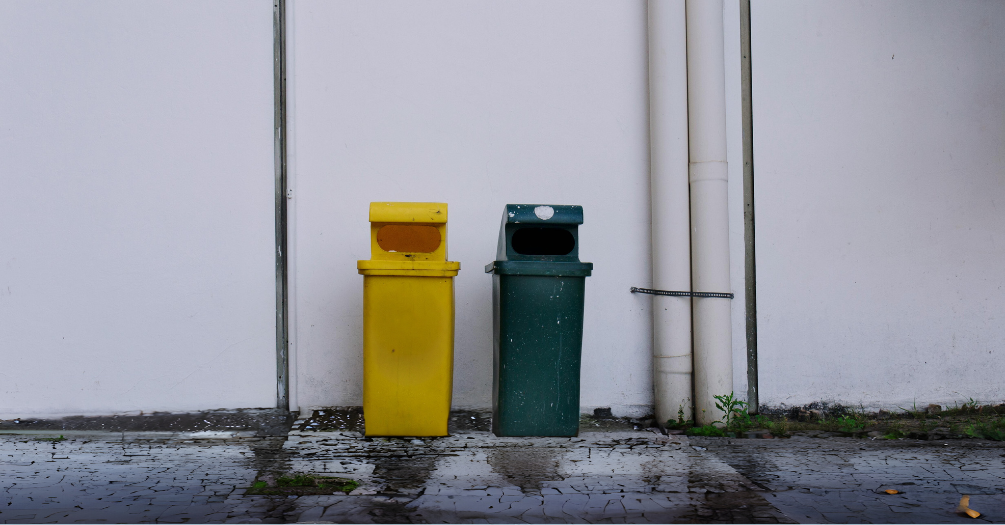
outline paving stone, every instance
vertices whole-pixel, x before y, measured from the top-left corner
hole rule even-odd
[[[624,516],[628,513],[620,500],[612,499],[608,503],[603,510],[603,514],[607,517]]]
[[[321,506],[314,506],[306,509],[301,512],[296,521],[300,523],[307,522],[313,522],[321,520],[321,518],[325,511],[325,507]]]

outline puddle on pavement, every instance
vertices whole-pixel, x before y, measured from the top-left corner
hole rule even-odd
[[[512,484],[519,487],[524,494],[540,494],[543,482],[560,480],[559,469],[559,451],[551,448],[519,447],[508,447],[488,451],[487,459],[493,471],[501,475]]]
[[[521,520],[549,520],[539,512],[570,512],[568,520],[603,521],[608,504],[631,519],[644,517],[655,522],[679,521],[683,516],[694,521],[738,519],[730,513],[742,508],[743,519],[749,519],[751,509],[770,513],[772,508],[752,494],[715,494],[712,490],[751,492],[722,468],[684,444],[651,432],[591,433],[579,438],[496,438],[488,432],[462,432],[450,437],[430,439],[364,438],[353,432],[295,432],[288,437],[247,437],[222,440],[166,437],[155,439],[114,435],[82,450],[102,452],[92,460],[115,483],[91,490],[88,501],[72,501],[87,509],[107,504],[97,500],[118,489],[126,497],[126,483],[159,483],[154,474],[168,468],[175,488],[196,499],[205,489],[205,474],[192,472],[191,465],[205,462],[206,468],[235,489],[249,488],[264,477],[300,473],[356,479],[361,485],[352,498],[322,496],[288,497],[296,494],[248,494],[244,499],[221,494],[215,505],[234,513],[234,520],[252,519],[267,522],[297,521],[304,512],[307,520],[383,523],[424,522],[454,522],[471,518],[517,521],[524,509],[532,509]],[[5,462],[3,468],[39,470],[27,460],[48,461],[53,448],[81,450],[76,437],[69,435],[65,441],[54,443],[30,440],[8,443],[10,459],[24,467]],[[693,472],[723,480],[723,484],[701,492],[689,489],[688,476]],[[318,509],[319,501],[340,501],[330,516]],[[196,506],[202,521],[215,509]],[[102,461],[121,458],[129,464],[110,466]],[[46,463],[47,476],[60,467],[57,463]],[[977,500],[974,506],[983,512],[990,507]]]
[[[422,491],[427,480],[435,468],[438,455],[397,455],[382,457],[370,457],[367,461],[373,465],[373,483],[382,483],[384,487],[380,490],[381,494],[418,496]]]
[[[778,521],[785,521],[761,495],[730,467],[682,446],[680,440],[646,428],[649,421],[617,418],[602,414],[582,419],[580,438],[496,438],[490,434],[491,414],[483,412],[452,412],[449,427],[452,436],[441,438],[363,438],[364,418],[358,407],[317,410],[299,421],[286,449],[292,462],[264,447],[259,453],[268,465],[291,465],[294,471],[351,478],[360,481],[357,518],[374,524],[438,520],[437,516],[453,516],[455,505],[474,505],[471,516],[491,516],[512,505],[543,505],[546,497],[551,505],[580,505],[584,495],[604,504],[598,509],[582,507],[580,513],[602,512],[606,501],[614,501],[627,512],[636,503],[663,501],[664,510],[650,510],[650,516],[697,521],[721,520],[732,521],[739,510],[748,520],[752,511],[762,512]]]
[[[290,465],[290,461],[289,454],[284,450],[283,446],[287,439],[286,437],[269,437],[250,444],[250,448],[253,453],[252,461],[252,468],[258,472],[260,476],[270,474],[275,475],[289,471]]]

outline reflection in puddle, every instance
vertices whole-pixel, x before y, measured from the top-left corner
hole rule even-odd
[[[290,458],[288,453],[283,447],[288,438],[284,437],[268,437],[264,438],[259,441],[250,443],[250,447],[253,454],[251,458],[251,467],[258,472],[258,477],[265,475],[278,475],[290,471]]]
[[[492,469],[514,485],[518,486],[524,494],[540,494],[543,482],[563,479],[559,474],[559,450],[550,448],[513,447],[490,450],[488,454],[488,461]]]
[[[592,432],[576,438],[499,438],[484,430],[464,432],[441,438],[365,438],[357,433],[292,432],[288,444],[293,471],[323,471],[358,480],[361,486],[348,497],[340,496],[317,508],[318,501],[301,498],[302,519],[354,523],[426,523],[480,520],[511,522],[595,522],[616,519],[628,522],[698,522],[714,520],[752,522],[755,513],[774,523],[789,520],[770,505],[749,482],[724,463],[689,446],[685,438],[671,438],[650,432]]]
[[[438,454],[428,455],[393,455],[382,457],[372,457],[368,460],[373,466],[373,484],[383,484],[382,493],[392,495],[402,494],[416,495],[421,492],[427,480],[434,469]]]

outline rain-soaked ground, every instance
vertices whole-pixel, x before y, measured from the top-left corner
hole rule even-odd
[[[983,441],[890,441],[848,438],[735,439],[664,436],[635,421],[587,420],[577,438],[497,438],[487,431],[486,414],[455,414],[450,438],[365,438],[359,433],[362,415],[345,410],[319,412],[293,423],[289,436],[264,436],[252,431],[161,432],[70,430],[5,431],[0,436],[0,523],[273,522],[396,523],[409,522],[518,523],[524,522],[631,523],[730,522],[753,523],[830,522],[920,523],[978,521],[1005,522],[1005,445]],[[293,473],[349,478],[360,482],[348,495],[245,495],[247,488]],[[963,494],[971,496],[969,507],[982,513],[976,520],[955,513]]]

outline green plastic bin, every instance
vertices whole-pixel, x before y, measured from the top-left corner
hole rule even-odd
[[[498,436],[577,436],[579,427],[580,372],[584,303],[585,278],[591,274],[593,264],[578,261],[578,225],[583,223],[582,206],[508,204],[504,210],[496,261],[486,266],[486,273],[493,273],[494,334],[493,431]]]

